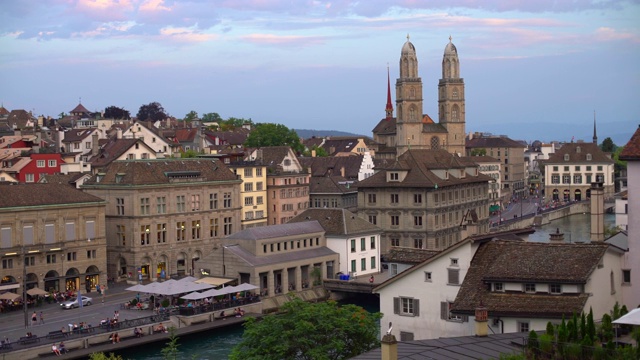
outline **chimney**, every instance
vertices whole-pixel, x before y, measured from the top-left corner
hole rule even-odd
[[[99,137],[97,131],[93,131],[95,132],[92,135],[92,150],[91,155],[93,156],[97,156],[99,152]]]
[[[488,336],[488,309],[482,305],[481,302],[480,306],[475,309],[475,332],[476,336],[480,337],[484,337]]]
[[[603,182],[595,182],[591,184],[591,198],[590,202],[591,212],[591,231],[590,238],[592,242],[597,241],[604,241],[604,191]]]
[[[314,157],[318,156],[317,155],[316,151],[314,148],[311,152],[311,156]]]
[[[557,228],[555,233],[551,233],[550,236],[550,243],[564,243],[564,234],[559,231],[559,228]]]
[[[398,356],[397,341],[394,335],[390,334],[383,335],[381,342],[381,360],[397,360]]]
[[[122,139],[122,134],[123,136],[122,129],[118,127],[116,131],[116,138],[118,139]]]
[[[340,169],[340,173],[342,177],[345,177],[345,168],[343,165]]]

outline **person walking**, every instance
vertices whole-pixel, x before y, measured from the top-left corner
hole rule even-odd
[[[38,325],[37,324],[38,320],[37,313],[34,311],[32,315],[32,326]]]
[[[44,325],[45,324],[44,320],[44,316],[42,311],[41,310],[39,314],[40,324]]]

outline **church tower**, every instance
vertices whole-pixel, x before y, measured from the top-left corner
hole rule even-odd
[[[426,148],[422,134],[423,101],[422,96],[422,83],[421,79],[418,75],[418,62],[414,45],[409,41],[409,37],[407,34],[407,40],[402,48],[400,62],[400,75],[396,83],[396,127],[397,139],[396,156],[399,156],[410,148],[421,149]]]
[[[442,62],[442,77],[439,81],[438,92],[439,123],[447,130],[447,144],[443,147],[450,153],[457,153],[463,156],[465,155],[465,91],[463,78],[460,77],[460,67],[457,49],[449,37],[450,42],[446,45]]]

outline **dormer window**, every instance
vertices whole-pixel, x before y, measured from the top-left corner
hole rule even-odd
[[[576,153],[581,153],[581,148],[582,147],[578,146],[576,148]]]
[[[570,155],[568,154],[564,154],[564,161],[569,161],[570,159]]]
[[[449,179],[449,172],[447,171],[445,171],[445,179]]]
[[[550,284],[549,287],[549,293],[554,294],[560,294],[562,293],[562,289],[561,284]]]
[[[125,175],[124,173],[118,173],[117,175],[116,173],[115,182],[118,183],[122,183],[122,181]]]
[[[586,156],[586,160],[589,161],[591,161],[592,160],[592,156],[589,152]]]
[[[96,177],[96,182],[99,183],[102,181],[105,175],[104,173],[98,173]]]
[[[389,175],[389,181],[399,181],[399,174],[396,172],[390,172]]]
[[[504,284],[502,283],[494,283],[493,285],[494,291],[499,292],[503,292],[504,290]]]

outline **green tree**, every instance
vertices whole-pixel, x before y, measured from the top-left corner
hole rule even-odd
[[[271,123],[259,123],[249,135],[244,145],[247,147],[253,147],[255,148],[273,146],[289,146],[298,154],[302,154],[304,147],[295,131],[288,128],[284,125]]]
[[[584,312],[582,312],[580,318],[580,325],[579,329],[580,333],[580,340],[585,339],[583,338],[587,337],[587,333],[586,316]]]
[[[546,326],[546,334],[547,334],[553,337],[555,334],[555,329],[553,324],[549,321]]]
[[[110,106],[104,109],[104,118],[109,119],[126,119],[126,120],[130,119],[130,112],[122,108],[114,106]]]
[[[93,353],[89,355],[89,360],[123,360],[123,359],[120,355],[116,355],[113,353],[109,353],[109,355],[105,355],[107,354],[100,352],[98,353]]]
[[[250,119],[240,118],[230,117],[226,120],[224,120],[220,122],[220,126],[221,130],[226,131],[231,130],[242,127],[245,124],[253,124],[253,121],[249,118]]]
[[[197,157],[197,152],[193,150],[189,149],[191,150],[188,150],[181,152],[181,158],[193,158]]]
[[[183,120],[186,122],[190,122],[198,119],[198,114],[196,111],[192,110],[190,112],[186,114]]]
[[[473,148],[471,152],[471,156],[486,156],[487,152],[488,151],[484,148]]]
[[[569,331],[567,327],[567,325],[565,321],[564,314],[562,320],[562,321],[558,329],[558,342],[561,343],[565,343],[568,341],[569,335]]]
[[[616,150],[616,146],[612,139],[609,137],[608,137],[604,139],[600,146],[601,150],[605,152],[609,152],[610,153],[615,151]]]
[[[163,357],[163,359],[168,360],[174,360],[178,359],[179,350],[178,349],[179,346],[177,332],[175,327],[172,326],[168,328],[169,334],[169,342],[167,342],[165,346],[161,349],[161,353]]]
[[[595,323],[593,317],[593,312],[591,307],[589,313],[587,316],[587,330],[586,332],[592,344],[593,344],[596,338],[596,332]]]
[[[68,115],[64,112],[61,112],[58,116],[59,119],[61,119],[65,117],[66,116]]]
[[[153,102],[146,105],[142,105],[139,110],[136,116],[138,120],[145,121],[149,120],[153,121],[164,120],[167,116],[164,109],[160,103],[156,102]]]
[[[610,315],[605,313],[602,317],[602,322],[600,330],[601,332],[603,342],[608,342],[612,340],[614,336],[613,326],[612,321],[612,319]]]
[[[218,113],[214,112],[212,113],[207,113],[203,114],[201,119],[202,119],[203,122],[217,122],[220,124],[223,120]]]
[[[380,313],[371,314],[358,306],[349,304],[340,306],[334,301],[315,303],[307,303],[294,296],[281,309],[282,313],[277,315],[267,315],[259,321],[252,318],[247,319],[242,341],[234,347],[230,356],[230,360],[285,359],[297,359],[301,360],[322,359],[347,359],[368,351],[379,346],[377,322],[381,317]]]
[[[316,153],[315,154],[316,157],[327,157],[328,155],[327,151],[323,148],[316,145],[312,146],[312,148],[304,151],[304,156],[312,156],[314,149]]]

